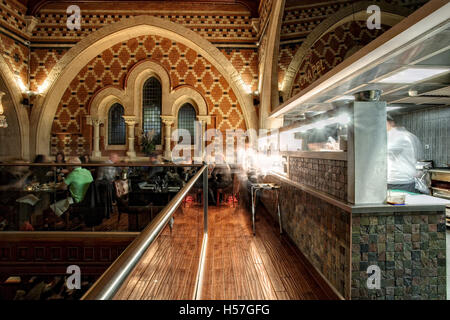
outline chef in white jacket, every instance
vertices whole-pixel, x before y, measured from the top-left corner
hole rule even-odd
[[[415,178],[417,174],[416,167],[417,162],[422,153],[422,148],[420,140],[413,134],[402,127],[397,126],[394,119],[388,115],[387,123],[388,135],[388,189],[394,189],[412,192],[417,192],[415,186]]]

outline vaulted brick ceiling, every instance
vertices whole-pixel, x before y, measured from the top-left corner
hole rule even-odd
[[[212,0],[208,1],[204,0],[187,0],[183,1],[177,0],[166,0],[163,2],[173,2],[175,10],[177,7],[175,2],[186,4],[190,3],[203,4],[207,7],[212,5],[223,4],[235,4],[241,5],[247,8],[251,13],[253,17],[257,17],[260,0]],[[42,7],[49,3],[59,3],[64,2],[72,4],[83,3],[98,3],[100,8],[102,3],[110,3],[113,1],[105,0],[57,0],[59,1],[51,0],[22,0],[21,2],[26,4],[28,8],[28,15],[36,15]],[[116,0],[113,2],[127,2],[131,3],[148,2],[161,2],[163,1],[151,0]]]

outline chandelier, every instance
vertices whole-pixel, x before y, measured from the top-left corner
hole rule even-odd
[[[6,116],[4,114],[4,109],[2,103],[2,99],[5,94],[4,92],[0,92],[0,128],[7,128],[8,126],[6,119]]]

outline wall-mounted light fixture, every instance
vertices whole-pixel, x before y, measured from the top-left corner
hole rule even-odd
[[[30,90],[28,86],[23,83],[22,79],[18,76],[17,75],[16,80],[17,84],[22,92],[24,94],[28,96],[29,97],[31,97],[43,94],[48,88],[49,86],[48,80],[46,80],[39,86],[37,91],[34,91]]]
[[[30,106],[30,98],[41,94],[44,92],[47,87],[47,81],[44,82],[45,86],[42,90],[40,86],[37,92],[30,90],[29,90],[28,86],[25,85],[22,80],[18,75],[16,79],[17,84],[22,92],[23,96],[24,94],[24,98],[22,101],[22,105],[26,106]]]
[[[260,104],[260,94],[258,90],[257,90],[252,93],[253,99],[253,103],[256,107],[257,106]]]
[[[6,119],[6,116],[4,114],[4,109],[2,103],[2,99],[5,94],[4,92],[0,92],[0,128],[7,128],[8,126]]]
[[[282,90],[279,90],[278,92],[279,102],[280,104],[284,103],[284,94]]]

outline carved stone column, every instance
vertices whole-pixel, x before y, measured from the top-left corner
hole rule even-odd
[[[171,127],[174,123],[175,121],[175,117],[173,116],[161,116],[162,121],[164,125],[164,138],[165,142],[164,147],[164,158],[167,160],[171,160]]]
[[[100,118],[94,117],[87,117],[87,124],[91,124],[94,128],[93,145],[93,150],[92,157],[95,158],[99,158],[101,157],[100,144],[100,127],[104,122],[104,120]]]
[[[0,128],[7,128],[8,126],[7,122],[6,117],[4,114],[4,109],[2,103],[2,99],[5,94],[5,93],[0,91]]]
[[[128,128],[128,147],[127,156],[132,159],[132,158],[136,158],[136,153],[134,148],[135,134],[135,125],[138,119],[134,116],[123,116],[123,117]]]
[[[198,117],[197,115],[197,119],[201,124],[201,137],[200,141],[201,145],[201,153],[203,159],[205,152],[205,139],[206,125],[211,123],[211,116],[205,115],[199,115]]]

